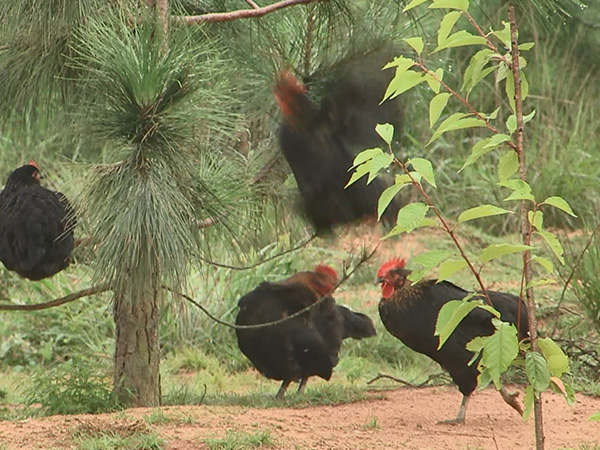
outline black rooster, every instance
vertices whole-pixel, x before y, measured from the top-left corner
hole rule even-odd
[[[469,364],[474,354],[465,348],[467,343],[477,336],[487,336],[493,334],[494,328],[491,322],[492,314],[480,308],[475,309],[467,315],[440,349],[437,348],[439,341],[434,332],[438,314],[443,305],[452,300],[459,300],[468,295],[467,291],[447,281],[428,280],[412,285],[406,278],[411,272],[405,269],[405,261],[401,259],[394,259],[382,264],[377,273],[378,282],[382,283],[382,298],[379,305],[380,317],[386,329],[411,349],[428,356],[440,364],[450,375],[464,396],[456,419],[445,421],[445,423],[459,424],[464,422],[468,400],[476,387],[478,374],[477,363]],[[492,291],[487,292],[494,306],[501,314],[501,319],[517,326],[520,340],[528,336],[528,324],[525,304],[521,303],[519,319],[519,298],[511,294]],[[501,393],[505,401],[522,414],[522,408],[515,397],[502,389]]]
[[[283,123],[280,130],[280,145],[284,155],[292,170],[303,200],[305,213],[318,231],[330,230],[334,225],[351,223],[369,217],[376,217],[378,200],[386,185],[381,179],[377,178],[367,185],[365,180],[360,180],[345,189],[352,174],[348,171],[352,166],[355,155],[369,146],[379,146],[381,142],[373,132],[376,122],[366,123],[363,116],[350,105],[343,103],[338,99],[344,97],[344,90],[335,93],[335,97],[323,100],[321,108],[317,107],[308,97],[304,86],[289,72],[281,71],[278,76],[274,90],[274,94],[283,116]],[[399,206],[397,202],[393,202],[388,208],[383,218],[387,222],[395,222]],[[362,101],[363,95],[356,93]],[[350,104],[352,99],[348,97]]]
[[[376,334],[371,321],[365,316],[353,313],[342,306],[336,305],[334,300],[329,296],[337,281],[337,273],[330,266],[320,265],[310,272],[301,272],[281,282],[264,282],[241,298],[238,303],[240,309],[236,321],[236,325],[255,325],[276,321],[287,317],[313,304],[324,297],[320,304],[297,316],[279,324],[256,328],[236,329],[239,349],[266,378],[282,380],[282,384],[275,398],[282,398],[291,382],[300,381],[299,392],[304,392],[309,376],[318,376],[326,380],[330,379],[333,367],[337,364],[340,344],[345,337],[363,338]]]
[[[49,277],[65,269],[70,264],[70,256],[74,246],[73,230],[75,220],[71,206],[62,193],[48,190],[40,185],[41,176],[35,162],[32,160],[27,164],[13,171],[0,195],[0,259],[8,270],[14,271],[23,277],[33,280],[38,280]]]

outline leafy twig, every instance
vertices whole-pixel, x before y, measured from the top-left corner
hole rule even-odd
[[[62,305],[79,299],[84,297],[101,293],[111,290],[110,284],[102,284],[82,290],[48,302],[37,304],[23,304],[19,305],[11,304],[0,304],[0,310],[11,311],[33,311],[46,309]]]

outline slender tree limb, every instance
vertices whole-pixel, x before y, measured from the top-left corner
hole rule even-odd
[[[203,23],[226,22],[240,19],[261,17],[272,12],[296,5],[318,2],[324,0],[283,0],[267,6],[250,9],[240,10],[228,12],[214,13],[210,13],[193,16],[183,16],[176,18],[179,20],[184,22],[189,25]]]
[[[195,228],[202,229],[208,228],[214,225],[219,222],[219,218],[210,217],[208,218],[202,219],[198,219],[193,222],[193,225]]]
[[[101,293],[111,290],[110,284],[102,284],[82,290],[48,302],[37,304],[22,304],[18,305],[12,304],[0,304],[0,310],[9,311],[33,311],[46,309],[62,305],[79,299],[84,297]]]
[[[516,150],[518,155],[520,178],[526,182],[527,178],[527,171],[524,146],[524,126],[520,70],[519,65],[519,53],[517,37],[517,27],[514,6],[510,5],[508,9],[511,37],[511,51],[512,59],[511,70],[514,78],[515,92],[515,113],[517,121],[516,142],[517,146]],[[526,250],[523,254],[523,269],[525,289],[527,300],[527,308],[530,334],[531,350],[537,353],[538,349],[537,340],[537,324],[534,292],[530,285],[532,274],[530,262],[531,258],[530,251]],[[535,428],[536,450],[544,450],[544,440],[542,394],[538,393],[534,398],[534,414]],[[530,246],[531,242],[532,226],[529,222],[528,217],[529,208],[526,201],[521,201],[521,228],[524,245]]]
[[[415,388],[427,386],[431,381],[442,378],[447,378],[447,376],[442,373],[431,375],[423,382],[418,384],[415,384],[393,376],[382,373],[378,373],[376,377],[375,377],[366,383],[369,385],[380,379],[388,379],[410,387],[415,387]]]
[[[260,8],[259,5],[252,0],[245,0],[247,4],[251,6],[254,9],[258,9]]]
[[[256,184],[262,181],[281,159],[280,154],[276,154],[268,161],[262,169],[258,171],[258,173],[254,176],[252,180],[252,184]]]
[[[206,308],[189,296],[174,289],[163,285],[162,288],[172,293],[181,297],[191,303],[205,313],[209,318],[217,323],[233,329],[255,329],[278,325],[301,315],[320,304],[327,296],[319,298],[316,302],[290,315],[278,320],[259,324],[249,325],[237,325],[219,319]],[[359,267],[373,256],[379,247],[377,245],[372,251],[368,252],[364,250],[359,259],[352,269],[348,271],[346,260],[343,264],[342,277],[336,286],[333,288],[332,293],[349,278]]]
[[[213,261],[208,259],[201,256],[197,256],[200,260],[208,264],[218,267],[230,269],[235,270],[246,270],[254,268],[259,266],[265,263],[275,259],[303,248],[306,246],[318,236],[314,233],[305,241],[295,247],[287,250],[248,266],[238,266],[230,265]]]

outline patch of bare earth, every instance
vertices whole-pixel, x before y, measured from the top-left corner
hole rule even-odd
[[[204,439],[224,437],[227,431],[244,431],[249,433],[269,431],[277,449],[382,449],[449,450],[486,449],[518,450],[534,448],[533,420],[524,423],[512,409],[505,404],[497,392],[491,389],[476,393],[470,403],[465,425],[456,426],[435,423],[455,416],[461,397],[455,388],[447,386],[430,388],[405,388],[384,392],[384,397],[345,405],[301,408],[280,408],[258,409],[242,407],[202,406],[179,406],[163,408],[164,415],[169,419],[166,423],[150,425],[141,422],[143,416],[151,414],[151,409],[132,409],[120,414],[58,416],[14,422],[0,422],[0,443],[8,450],[59,449],[75,449],[76,445],[72,437],[76,431],[97,430],[121,434],[123,430],[154,429],[167,441],[168,450],[186,450],[207,448]],[[586,420],[589,416],[600,409],[600,399],[578,394],[576,405],[568,406],[558,394],[544,394],[544,414],[547,449],[574,448],[584,444],[592,446],[600,444],[600,423]]]

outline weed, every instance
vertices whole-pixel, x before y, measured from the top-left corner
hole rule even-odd
[[[76,437],[77,446],[77,450],[164,450],[166,444],[165,440],[160,438],[157,433],[140,433],[138,432],[124,437],[116,434],[108,433],[95,433],[91,435],[83,435]]]
[[[264,447],[271,447],[275,445],[271,436],[270,431],[257,431],[253,433],[249,433],[241,431],[227,431],[224,438],[212,438],[203,440],[210,450],[240,450]]]
[[[170,418],[168,417],[161,408],[154,408],[150,414],[142,416],[143,418],[149,425],[160,424],[164,424],[170,422]]]
[[[378,430],[380,427],[378,420],[379,419],[375,416],[372,416],[367,423],[363,425],[363,428],[368,429]]]

